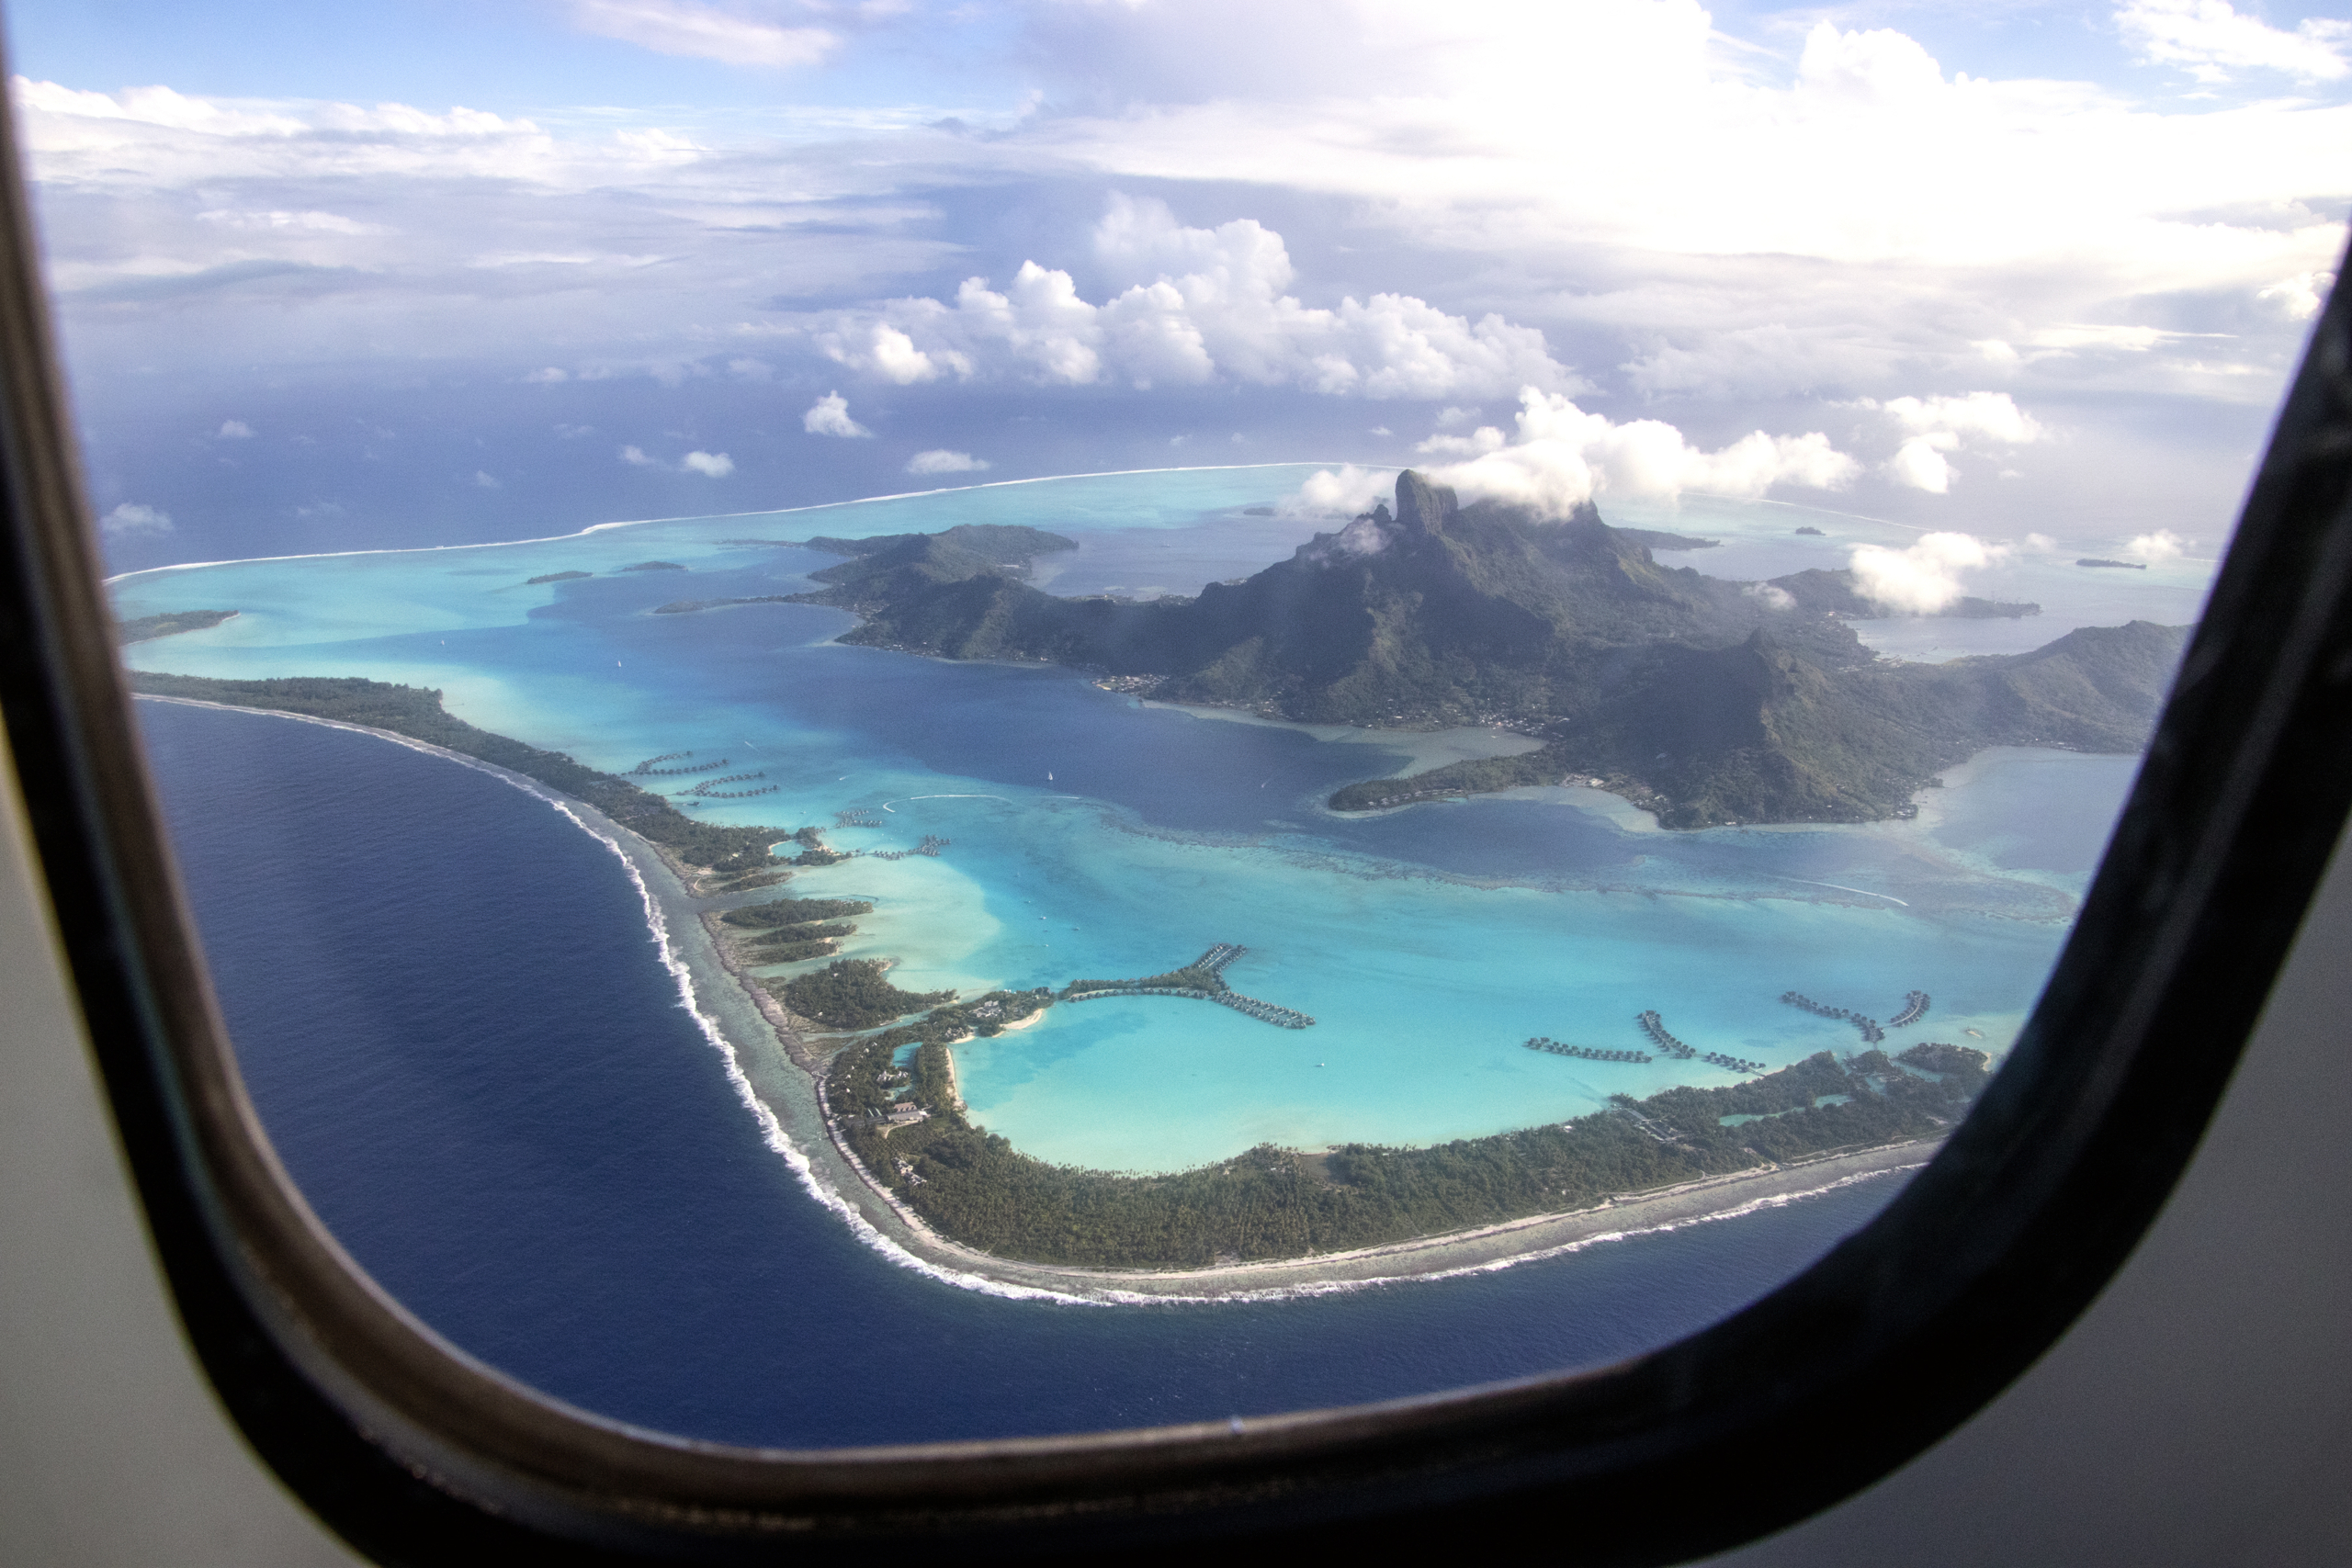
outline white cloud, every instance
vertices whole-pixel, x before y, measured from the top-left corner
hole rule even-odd
[[[2276,71],[2303,81],[2335,81],[2352,73],[2346,52],[2352,40],[2352,21],[2315,17],[2304,20],[2292,33],[2273,27],[2257,17],[2239,14],[2228,0],[2126,0],[2114,13],[2120,30],[2147,62],[2185,66],[2199,82],[2227,82],[2233,67]]]
[[[366,223],[324,211],[251,210],[215,209],[197,213],[198,220],[236,230],[266,231],[302,231],[355,236],[385,234],[394,231],[381,225]]]
[[[1988,545],[1970,535],[1950,531],[1928,534],[1903,551],[1866,544],[1854,548],[1849,564],[1862,595],[1895,610],[1923,615],[1939,613],[1962,595],[1962,572],[1995,563],[2007,556],[2007,547]]]
[[[803,414],[803,429],[807,434],[845,438],[869,437],[874,434],[850,417],[846,400],[837,392],[830,392],[816,400]]]
[[[735,466],[729,455],[695,450],[688,452],[681,461],[682,468],[715,479],[726,478],[734,471]]]
[[[1882,403],[1864,398],[1855,406],[1884,412],[1907,434],[1883,469],[1897,484],[1936,494],[1948,494],[1958,474],[1945,455],[1975,441],[2007,446],[2028,445],[2045,439],[2049,433],[2006,393],[1979,391],[1958,396],[1899,397]]]
[[[2308,271],[2295,275],[2257,291],[2257,299],[2275,302],[2290,320],[2300,321],[2314,319],[2324,307],[2337,279],[2333,271]]]
[[[1951,435],[1928,434],[1906,438],[1885,466],[1885,471],[1897,484],[1935,494],[1948,494],[1957,474],[1942,451],[1957,443]]]
[[[100,527],[107,535],[121,536],[160,536],[173,531],[173,522],[169,513],[149,504],[126,502],[118,505],[101,519]]]
[[[2179,558],[2188,545],[2194,542],[2166,530],[2159,530],[2153,533],[2135,536],[2124,547],[2123,555],[2144,563],[2155,564]]]
[[[2024,539],[2024,548],[2039,554],[2054,554],[2060,550],[2059,542],[2052,536],[2039,533],[2029,533]]]
[[[1415,450],[1430,454],[1460,457],[1474,457],[1501,449],[1508,442],[1498,426],[1482,426],[1466,436],[1437,434],[1417,444]]]
[[[527,384],[560,384],[571,378],[567,371],[560,367],[549,367],[526,373],[521,379]]]
[[[1351,517],[1369,511],[1374,504],[1393,491],[1396,479],[1395,469],[1365,469],[1349,464],[1335,471],[1320,469],[1305,482],[1296,495],[1284,501],[1278,509],[1286,516],[1327,516]]]
[[[486,471],[478,469],[473,475],[472,481],[477,487],[493,491],[503,489],[501,481]]]
[[[749,18],[693,0],[573,0],[571,7],[574,24],[583,30],[631,43],[660,53],[711,59],[729,64],[789,67],[818,64],[840,44],[839,36],[822,28],[789,28]]]
[[[1900,397],[1885,402],[1882,409],[1910,432],[1980,436],[2007,445],[2027,445],[2043,439],[2047,432],[2029,415],[2018,409],[2008,393],[1980,391],[1959,396]]]
[[[633,466],[643,467],[660,467],[657,460],[650,457],[639,447],[634,445],[621,446],[618,455],[623,461]]]
[[[252,439],[255,434],[252,427],[244,422],[237,419],[230,419],[223,422],[217,434],[217,439]]]
[[[880,307],[881,321],[840,316],[817,335],[821,350],[837,362],[904,383],[989,373],[1071,387],[1123,380],[1139,389],[1231,381],[1378,399],[1509,394],[1523,384],[1574,390],[1584,383],[1551,356],[1540,329],[1516,326],[1493,312],[1473,321],[1402,293],[1343,298],[1335,308],[1311,308],[1288,290],[1296,275],[1281,235],[1249,218],[1208,229],[1181,226],[1162,201],[1114,196],[1093,235],[1097,261],[1117,273],[1149,276],[1098,305],[1080,297],[1070,272],[1025,260],[1001,292],[978,276],[963,281],[952,300],[902,298]]]
[[[945,449],[929,449],[916,454],[906,463],[906,472],[918,475],[932,475],[987,470],[992,466],[987,461],[959,451]]]
[[[1742,593],[1756,598],[1769,609],[1776,611],[1786,611],[1794,607],[1795,600],[1789,592],[1768,582],[1750,582],[1743,587]]]
[[[1856,460],[1834,449],[1825,435],[1773,436],[1758,430],[1713,453],[1692,447],[1675,426],[1652,419],[1618,423],[1602,415],[1586,412],[1567,399],[1531,387],[1523,389],[1516,433],[1506,445],[1464,461],[1428,469],[1432,481],[1453,486],[1465,499],[1491,498],[1527,505],[1546,515],[1560,516],[1585,502],[1606,496],[1671,500],[1689,490],[1752,500],[1782,484],[1832,490],[1848,486],[1861,469]]]

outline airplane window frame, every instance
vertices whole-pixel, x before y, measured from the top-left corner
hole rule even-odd
[[[1600,1564],[1661,1565],[1737,1546],[1832,1505],[1913,1458],[1994,1397],[2064,1331],[2129,1255],[2195,1150],[2352,808],[2352,305],[2339,294],[2321,315],[2161,722],[2075,927],[2008,1062],[1931,1163],[1871,1223],[1804,1273],[1717,1325],[1619,1364],[1361,1407],[1128,1432],[821,1451],[752,1450],[635,1429],[542,1396],[449,1346],[368,1280],[319,1224],[274,1157],[241,1086],[144,765],[117,659],[11,118],[0,122],[0,502],[9,561],[0,590],[0,702],[55,917],[124,1154],[187,1337],[234,1422],[280,1479],[353,1547],[380,1562],[712,1562],[932,1546],[1025,1560],[1115,1549],[1135,1556],[1227,1542],[1404,1549],[1573,1518],[1578,1556]]]

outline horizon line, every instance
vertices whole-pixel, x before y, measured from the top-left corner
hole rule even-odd
[[[1246,464],[1170,466],[1028,477],[854,498],[834,502],[717,513],[693,513],[597,523],[558,535],[467,543],[384,547],[330,551],[307,551],[270,556],[171,563],[118,573],[101,580],[101,587],[111,587],[137,576],[239,564],[500,547],[576,539],[603,531],[660,524],[797,514],[802,513],[990,489],[1086,479],[1125,477],[1147,474],[1244,470],[1253,468],[1311,467],[1366,467],[1351,461],[1299,459]]]

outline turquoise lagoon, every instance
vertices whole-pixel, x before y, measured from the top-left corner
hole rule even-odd
[[[826,827],[836,848],[904,851],[930,833],[953,840],[942,857],[863,858],[796,875],[790,893],[875,900],[846,953],[893,958],[908,988],[1024,987],[1164,971],[1224,941],[1250,950],[1227,974],[1235,989],[1316,1016],[1314,1029],[1285,1032],[1208,1004],[1148,998],[1059,1005],[1033,1026],[956,1048],[974,1119],[1038,1156],[1110,1169],[1170,1170],[1261,1144],[1429,1143],[1587,1114],[1611,1096],[1731,1078],[1699,1063],[1599,1064],[1523,1050],[1527,1036],[1638,1049],[1634,1014],[1654,1008],[1689,1043],[1776,1066],[1860,1043],[1853,1031],[1778,1003],[1788,988],[1884,1019],[1914,987],[1935,998],[1926,1021],[1892,1037],[2007,1046],[2040,991],[2131,778],[2133,759],[1994,751],[1951,772],[1909,823],[1663,833],[1611,795],[1562,787],[1341,819],[1318,804],[1338,784],[1433,757],[1510,747],[1485,731],[1435,737],[1304,729],[1137,704],[1057,669],[951,664],[831,643],[851,617],[813,605],[754,604],[680,615],[650,613],[664,602],[789,593],[832,557],[763,541],[1019,522],[1070,534],[1083,548],[1049,561],[1056,592],[1185,592],[1282,558],[1317,524],[1269,514],[1312,469],[1293,466],[1090,477],[966,490],[792,512],[640,523],[519,544],[223,563],[144,573],[117,584],[122,614],[235,608],[223,626],[129,649],[134,667],[236,678],[350,674],[440,688],[458,716],[616,772],[682,750],[778,787],[752,800],[680,804],[716,821]],[[1792,508],[1716,502],[1614,520],[1722,536],[1724,547],[1669,558],[1742,578],[1826,563],[1853,542],[1906,543],[1906,530],[1826,513],[1815,518],[1835,539],[1792,538]],[[2204,568],[2102,574],[2031,560],[2007,570],[2046,614],[1987,632],[2035,646],[2079,625],[2194,616]],[[878,811],[882,829],[830,829],[846,808]],[[1928,646],[1920,622],[1871,633]],[[576,569],[591,579],[527,587],[527,577]],[[620,571],[652,559],[687,570]]]

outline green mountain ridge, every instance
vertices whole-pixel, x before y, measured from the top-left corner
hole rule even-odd
[[[1034,555],[1071,542],[1035,529],[996,528],[813,543],[856,554],[814,576],[828,586],[795,597],[854,610],[864,621],[841,640],[950,658],[1047,661],[1086,669],[1164,700],[1238,706],[1293,720],[1400,728],[1499,723],[1544,740],[1539,750],[1344,787],[1330,801],[1337,809],[1376,808],[1434,796],[1596,777],[1678,829],[1736,822],[1875,819],[1909,813],[1911,794],[1945,768],[1992,744],[2131,752],[2144,743],[2188,632],[2148,623],[2075,631],[2031,653],[1922,665],[1879,660],[1847,622],[1888,612],[1860,594],[1849,573],[1808,571],[1758,585],[1660,565],[1637,533],[1611,528],[1589,503],[1557,523],[1493,502],[1469,505],[1410,470],[1398,477],[1394,512],[1384,504],[1251,577],[1149,603],[1050,596],[1020,581]],[[1974,600],[1954,607],[1961,615],[2025,615],[2040,608]]]

